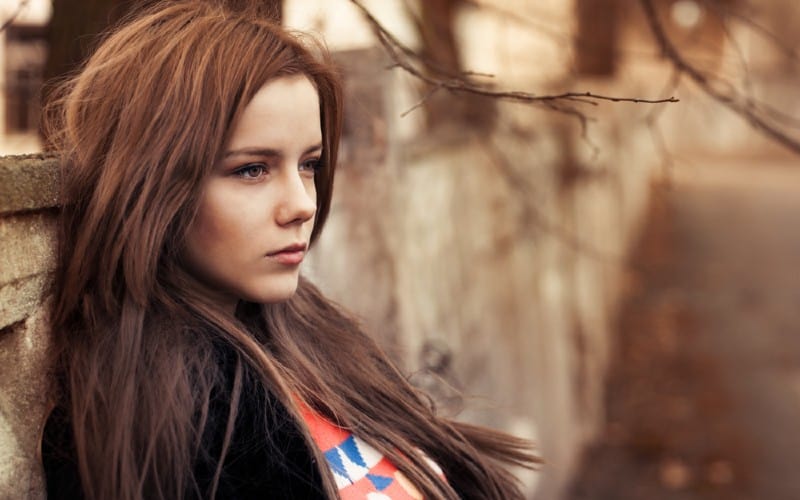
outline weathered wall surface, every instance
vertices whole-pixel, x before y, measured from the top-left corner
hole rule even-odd
[[[47,386],[45,363],[48,341],[43,300],[43,290],[53,261],[55,212],[58,196],[58,170],[55,161],[38,156],[0,158],[0,498],[44,498],[42,473],[39,457],[39,438],[46,410]]]
[[[617,294],[625,275],[622,260],[640,224],[656,154],[641,115],[650,110],[632,105],[607,106],[591,113],[597,120],[589,134],[594,145],[583,139],[577,122],[520,105],[501,105],[497,131],[478,136],[468,125],[432,136],[403,134],[402,109],[395,105],[398,81],[366,52],[358,51],[343,59],[348,76],[348,111],[344,152],[337,180],[332,217],[311,257],[312,277],[334,298],[360,314],[365,324],[412,373],[412,380],[434,392],[447,412],[462,410],[459,417],[535,438],[547,463],[540,475],[526,476],[539,499],[557,499],[584,443],[596,432],[603,419],[603,385],[610,348]]]

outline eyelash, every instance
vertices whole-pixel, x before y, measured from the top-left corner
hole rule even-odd
[[[268,166],[262,163],[249,163],[235,170],[234,175],[244,179],[255,180],[266,174],[269,168]],[[322,163],[320,158],[315,158],[306,161],[300,164],[299,168],[302,172],[309,171],[313,174],[323,168]],[[260,173],[256,176],[250,176],[246,174],[253,172],[252,170],[258,168]]]
[[[300,167],[304,169],[308,168],[314,173],[322,169],[322,163],[320,158],[314,158],[301,163]]]
[[[235,170],[234,173],[238,177],[246,179],[256,179],[260,177],[266,173],[269,167],[261,163],[249,163]],[[260,175],[253,177],[246,175],[247,173],[251,171],[256,168],[260,168]]]

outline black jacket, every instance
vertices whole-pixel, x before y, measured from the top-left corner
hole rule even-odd
[[[323,499],[322,480],[314,459],[295,423],[277,399],[264,396],[265,391],[251,380],[244,384],[231,445],[225,459],[216,499]],[[42,444],[42,452],[48,499],[84,499],[79,477],[71,429],[64,409],[58,406],[47,419]],[[203,450],[195,463],[195,476],[203,493],[200,498],[206,498],[216,466],[223,439],[230,398],[216,397],[210,406],[208,423],[203,441]],[[188,493],[186,499],[197,499],[196,493]]]

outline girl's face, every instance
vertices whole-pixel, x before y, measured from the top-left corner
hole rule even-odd
[[[261,303],[277,302],[290,298],[296,290],[300,265],[305,255],[314,223],[316,208],[315,172],[320,166],[322,143],[318,94],[310,81],[304,75],[278,78],[265,84],[255,95],[235,125],[222,159],[205,182],[197,216],[188,231],[185,256],[191,270],[206,283],[216,299],[233,310],[240,299]]]

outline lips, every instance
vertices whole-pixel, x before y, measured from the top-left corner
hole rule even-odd
[[[296,243],[283,248],[277,251],[273,252],[267,254],[267,257],[279,263],[286,265],[298,265],[303,261],[306,249],[306,244],[302,243]]]

